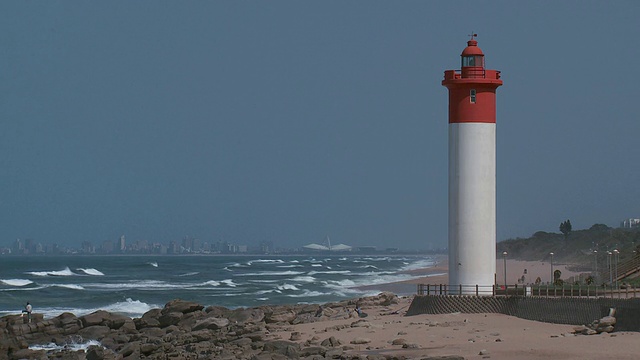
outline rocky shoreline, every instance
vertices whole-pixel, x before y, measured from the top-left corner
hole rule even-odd
[[[353,359],[362,358],[352,351],[357,345],[366,344],[366,338],[346,345],[332,336],[318,337],[303,341],[293,329],[293,325],[339,319],[353,318],[352,326],[361,326],[362,321],[354,310],[358,306],[364,309],[375,307],[383,312],[394,312],[392,306],[398,304],[398,298],[394,293],[385,292],[377,296],[323,304],[287,305],[232,309],[216,306],[205,307],[197,303],[181,300],[170,301],[161,309],[152,309],[139,318],[132,319],[122,315],[101,311],[78,317],[70,313],[64,313],[54,318],[44,320],[40,314],[33,314],[31,323],[24,323],[24,318],[19,315],[11,315],[0,318],[0,359],[85,359],[89,360],[108,359],[240,359],[262,360],[291,359]],[[85,343],[95,339],[101,345],[91,345],[85,350],[64,349],[65,345]],[[34,350],[29,347],[53,343],[60,346],[61,350]],[[367,359],[388,359],[397,357],[379,355]],[[291,335],[288,339],[277,334],[289,330]]]

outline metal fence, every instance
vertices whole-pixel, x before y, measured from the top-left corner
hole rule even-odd
[[[460,295],[491,296],[521,296],[544,297],[573,297],[621,299],[640,298],[640,288],[628,285],[623,287],[587,285],[564,285],[560,286],[548,285],[494,285],[490,286],[468,285],[426,284],[417,284],[417,295]]]

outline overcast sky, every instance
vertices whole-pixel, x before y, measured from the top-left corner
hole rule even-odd
[[[126,235],[127,241],[144,240],[166,242],[192,236],[207,241],[225,240],[243,245],[272,240],[277,246],[298,246],[331,238],[332,243],[423,249],[447,246],[447,144],[448,140],[447,89],[441,86],[444,70],[457,68],[469,34],[476,31],[488,68],[500,70],[505,84],[497,90],[497,238],[526,237],[539,230],[558,232],[560,222],[569,218],[576,230],[600,223],[617,227],[623,218],[640,217],[640,124],[638,110],[640,99],[640,2],[540,1],[205,1],[2,1],[0,11],[0,246],[19,238],[77,246],[85,239],[97,244]]]

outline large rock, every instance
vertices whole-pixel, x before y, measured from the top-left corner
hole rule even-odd
[[[177,324],[181,319],[184,313],[180,312],[168,312],[170,313],[166,313],[162,314],[158,320],[161,328],[163,328],[168,327],[168,326]]]
[[[240,308],[232,311],[226,316],[231,323],[240,324],[255,323],[262,322],[265,317],[264,310],[257,308],[252,308],[246,309]]]
[[[612,326],[616,324],[616,318],[612,316],[608,316],[601,318],[599,321],[599,326],[605,327],[606,326]]]
[[[265,343],[263,348],[263,352],[280,354],[281,355],[287,356],[291,358],[297,358],[299,353],[300,345],[294,342],[283,340],[276,340]]]
[[[79,318],[81,321],[83,327],[88,327],[96,325],[106,325],[106,321],[113,319],[116,316],[104,310],[99,310],[97,311]]]
[[[204,329],[208,329],[217,330],[225,327],[229,325],[229,320],[224,318],[214,318],[210,317],[196,322],[192,329],[193,331]]]
[[[29,359],[34,360],[47,360],[49,359],[44,350],[40,350],[36,351],[28,349],[23,349],[13,352],[8,359],[15,360]]]
[[[265,315],[265,323],[278,323],[280,322],[285,323],[289,323],[296,319],[297,313],[292,309],[288,307],[284,306],[283,307],[277,308],[272,312]]]
[[[158,318],[161,314],[162,309],[151,309],[144,314],[141,318],[134,319],[135,327],[139,330],[144,328],[155,327],[160,327],[160,323]]]
[[[187,301],[176,299],[168,302],[162,310],[162,314],[165,314],[173,312],[180,312],[184,314],[202,310],[205,307],[201,305],[194,302]]]
[[[110,329],[108,326],[95,325],[93,326],[86,327],[78,331],[78,335],[82,336],[84,339],[99,340],[103,338],[109,333]]]

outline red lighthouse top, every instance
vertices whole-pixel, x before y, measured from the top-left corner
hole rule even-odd
[[[474,39],[478,34],[473,34],[467,43],[467,47],[461,53],[461,70],[446,70],[443,85],[447,86],[452,83],[452,81],[457,83],[464,79],[473,79],[472,82],[493,83],[499,86],[503,83],[500,79],[500,71],[494,70],[489,70],[485,69],[484,52],[477,46],[478,42]]]
[[[467,46],[463,51],[461,55],[462,56],[471,56],[475,55],[484,56],[483,52],[482,51],[477,45],[478,43],[473,37],[477,36],[475,33],[472,37],[472,39],[467,42]]]
[[[500,78],[500,71],[485,69],[484,52],[477,46],[478,42],[474,39],[477,35],[473,34],[461,54],[461,70],[445,70],[442,85],[449,89],[449,123],[466,123],[470,122],[481,123],[495,123],[495,97],[496,89],[504,83]]]

